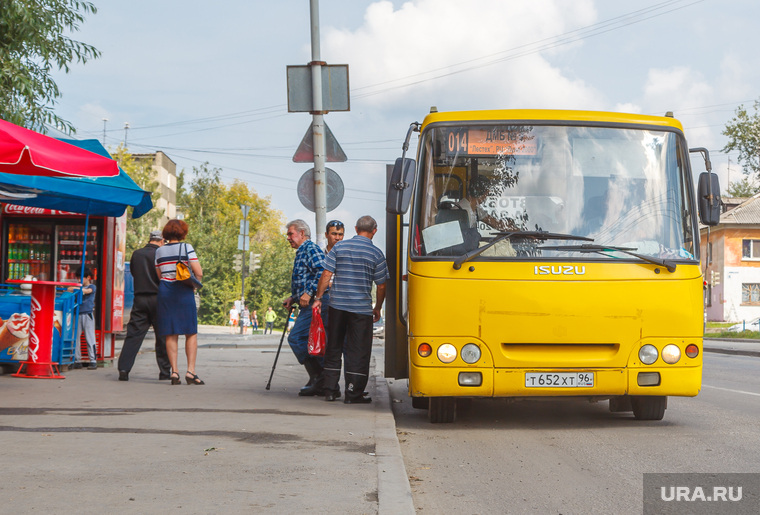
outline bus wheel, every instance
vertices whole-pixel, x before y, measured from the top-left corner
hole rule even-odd
[[[412,397],[412,408],[417,409],[427,410],[429,407],[429,398],[425,397]]]
[[[667,407],[667,396],[631,396],[631,404],[635,418],[639,420],[662,420],[665,411]]]
[[[456,399],[452,397],[432,397],[429,399],[428,418],[431,423],[451,423],[455,421],[456,417]]]

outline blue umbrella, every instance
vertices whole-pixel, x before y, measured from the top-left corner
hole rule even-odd
[[[0,173],[0,202],[99,216],[120,217],[129,205],[134,207],[132,218],[138,218],[152,209],[151,194],[141,189],[120,167],[119,175],[111,177],[49,177]],[[64,140],[63,141],[106,157],[111,157],[105,148],[96,139],[82,140]]]

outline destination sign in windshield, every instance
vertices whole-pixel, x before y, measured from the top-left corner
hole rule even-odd
[[[470,128],[456,128],[446,129],[446,154],[451,155],[468,155],[481,156],[514,155],[534,156],[537,152],[537,139],[531,132],[531,127],[496,127],[488,129]]]

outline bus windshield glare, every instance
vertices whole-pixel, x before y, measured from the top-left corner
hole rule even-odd
[[[630,252],[662,259],[692,261],[699,259],[694,244],[695,218],[691,210],[691,187],[688,178],[688,151],[683,138],[678,133],[649,128],[637,128],[531,125],[461,125],[430,125],[421,136],[420,173],[416,198],[412,253],[418,257],[457,257],[486,245],[506,232],[517,233],[493,245],[479,256],[479,260],[541,259],[556,260],[599,260],[630,259]],[[536,232],[553,233],[553,238],[534,237]],[[519,232],[534,233],[532,238],[519,238]],[[583,245],[585,237],[593,241],[593,247]],[[557,234],[569,235],[565,242]]]

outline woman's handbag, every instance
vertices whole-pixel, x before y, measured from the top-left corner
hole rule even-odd
[[[179,259],[176,263],[176,281],[181,283],[188,287],[198,290],[202,288],[203,284],[195,277],[190,268],[186,244],[183,244],[185,253],[186,261],[182,261],[182,252],[180,251]]]
[[[308,352],[310,356],[325,356],[326,337],[321,315],[321,313],[315,308],[313,308],[308,341]]]

